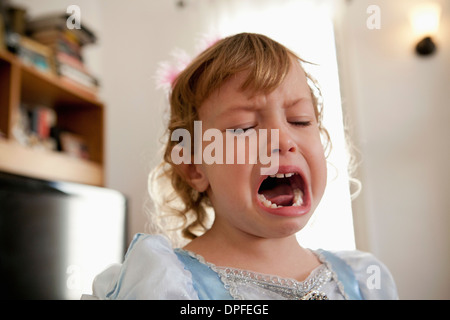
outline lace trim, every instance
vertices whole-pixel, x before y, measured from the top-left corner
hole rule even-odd
[[[335,281],[340,292],[343,296],[345,300],[349,300],[349,298],[347,294],[345,292],[344,287],[342,283],[338,278],[337,275],[331,266],[331,265],[321,253],[314,251],[312,252],[317,256],[319,260],[322,264],[326,265],[327,269],[330,270],[332,279]]]
[[[322,285],[331,279],[331,273],[324,264],[313,270],[306,280],[302,281],[270,275],[262,274],[245,270],[226,267],[216,267],[218,273],[226,287],[228,285],[230,289],[230,293],[234,298],[243,299],[242,295],[239,294],[239,285],[253,285],[263,289],[268,290],[288,299],[301,299],[309,293],[313,291],[317,292],[321,289]]]
[[[323,285],[333,279],[336,281],[341,292],[343,292],[343,287],[338,280],[336,274],[334,273],[326,260],[315,252],[322,264],[313,270],[307,278],[303,281],[298,281],[294,279],[274,276],[241,269],[226,267],[219,267],[206,261],[202,256],[190,251],[185,250],[188,254],[209,267],[218,274],[221,280],[224,284],[224,288],[228,290],[230,294],[234,299],[242,300],[246,298],[239,292],[239,287],[243,285],[253,285],[265,290],[268,290],[288,299],[327,299],[326,295],[319,291]]]

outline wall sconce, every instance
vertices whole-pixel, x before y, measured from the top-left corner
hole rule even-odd
[[[441,8],[438,3],[426,3],[426,2],[418,6],[413,9],[410,15],[410,19],[415,36],[420,39],[417,44],[415,49],[417,54],[425,56],[434,53],[436,50],[436,45],[434,42],[433,37],[435,37],[438,31],[439,27]]]

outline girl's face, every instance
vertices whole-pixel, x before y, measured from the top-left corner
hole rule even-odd
[[[259,129],[267,129],[267,137],[271,136],[270,132],[274,129],[278,130],[278,148],[271,152],[278,152],[278,161],[277,174],[272,177],[261,174],[261,168],[266,168],[258,160],[256,164],[250,162],[247,155],[245,164],[237,164],[237,153],[244,152],[248,155],[248,138],[246,150],[235,148],[233,164],[226,160],[226,147],[223,151],[224,164],[201,164],[196,167],[204,178],[203,185],[215,210],[215,220],[212,230],[219,228],[231,236],[235,232],[265,238],[277,238],[289,236],[302,229],[308,221],[323,195],[326,183],[326,163],[317,120],[306,77],[299,63],[293,62],[289,72],[281,85],[269,94],[240,90],[241,86],[246,77],[246,72],[240,73],[228,80],[201,105],[199,112],[203,132],[212,128],[218,129],[222,132],[224,145],[226,140],[226,129],[255,129],[247,132],[258,135]],[[203,151],[210,142],[203,141]]]

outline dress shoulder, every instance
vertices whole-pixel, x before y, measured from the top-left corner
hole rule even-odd
[[[95,278],[93,284],[93,295],[84,297],[85,298],[112,299],[153,299],[157,300],[168,299],[198,299],[197,294],[193,287],[191,275],[184,267],[175,254],[169,241],[165,237],[158,235],[151,235],[139,233],[134,238],[130,245],[124,260],[123,264],[116,264],[109,267]]]
[[[333,251],[334,254],[346,262],[353,271],[359,286],[363,298],[367,300],[385,300],[398,299],[398,294],[394,280],[388,268],[378,259],[374,255],[370,253],[357,250],[349,250],[347,251]]]

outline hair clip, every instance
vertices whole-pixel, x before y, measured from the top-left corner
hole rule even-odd
[[[169,91],[173,86],[174,82],[179,74],[191,63],[192,59],[186,51],[181,49],[175,49],[171,54],[173,61],[171,62],[167,61],[159,62],[156,74],[156,85],[157,89],[163,89]],[[198,45],[196,47],[197,55],[212,46],[222,38],[216,35],[205,35],[200,38]]]

